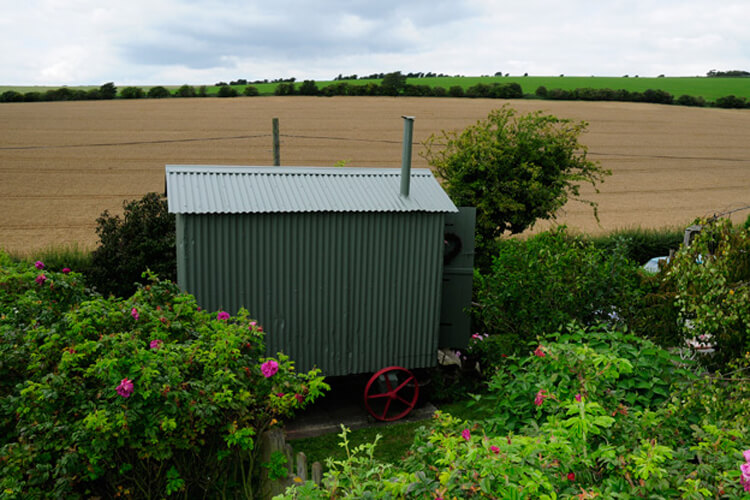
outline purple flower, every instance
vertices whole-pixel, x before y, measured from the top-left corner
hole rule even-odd
[[[45,266],[43,262],[38,260],[38,261],[34,262],[36,263],[34,264],[37,269],[43,269]]]
[[[463,438],[467,441],[469,441],[471,438],[470,430],[467,428],[463,430],[461,434]]]
[[[134,306],[131,310],[131,315],[137,322],[139,319],[139,314],[136,308]]]
[[[578,394],[576,394],[575,398],[576,402],[581,402],[582,400],[582,396],[579,392]]]
[[[274,360],[269,360],[261,364],[261,370],[265,378],[269,378],[277,373],[279,367],[278,363]]]
[[[67,274],[71,272],[71,269],[66,267],[62,269],[62,273]]]
[[[42,285],[47,279],[48,278],[44,275],[46,274],[41,274],[35,278],[36,283],[40,285]]]
[[[740,480],[743,487],[746,492],[750,492],[750,463],[745,463],[740,466],[741,474]]]
[[[230,318],[230,314],[224,311],[220,311],[217,315],[217,320],[227,320]]]
[[[134,390],[134,386],[132,381],[128,378],[124,378],[120,383],[116,389],[117,393],[123,398],[127,398],[131,396]]]
[[[161,348],[163,344],[163,341],[159,339],[155,339],[150,342],[150,349],[155,350],[157,350]]]

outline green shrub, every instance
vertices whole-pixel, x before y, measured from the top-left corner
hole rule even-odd
[[[194,87],[189,85],[185,84],[175,91],[175,97],[185,97],[187,98],[192,97],[196,97],[196,91]]]
[[[655,229],[641,228],[619,229],[603,235],[590,236],[586,235],[580,236],[586,241],[603,250],[612,252],[616,247],[621,247],[628,258],[640,264],[644,264],[654,257],[667,256],[678,249],[683,241],[684,233],[684,228],[680,227]]]
[[[222,98],[229,97],[237,97],[238,93],[236,89],[228,85],[224,85],[219,88],[217,95],[217,96]]]
[[[255,86],[249,85],[244,89],[243,94],[246,96],[257,96],[260,94],[258,89]]]
[[[567,234],[563,227],[554,231],[543,233],[525,240],[510,239],[499,242],[489,271],[485,275],[475,271],[475,302],[474,315],[479,331],[502,336],[502,341],[509,346],[523,346],[535,338],[556,332],[560,327],[572,321],[584,324],[618,319],[627,323],[638,308],[642,294],[637,264],[627,258],[621,246],[610,250],[598,249],[591,244]]]
[[[137,99],[145,97],[144,91],[139,87],[128,86],[122,89],[120,93],[120,97],[126,99]]]
[[[750,350],[750,230],[740,225],[735,226],[727,219],[700,221],[703,227],[688,248],[683,248],[677,253],[667,269],[667,279],[678,291],[675,300],[687,336],[709,339],[716,349],[715,353],[705,361],[716,366],[722,366],[731,360],[742,356]]]
[[[165,87],[161,86],[156,86],[149,89],[147,93],[147,98],[165,98],[170,96],[169,91]]]
[[[92,253],[91,283],[100,293],[124,296],[132,294],[138,282],[145,282],[141,274],[148,269],[165,279],[176,281],[175,216],[168,212],[167,199],[156,193],[148,193],[142,199],[123,202],[123,217],[110,215],[107,210],[98,218],[96,232],[100,239],[99,247]]]
[[[259,470],[257,439],[263,431],[319,396],[325,385],[316,371],[297,375],[292,362],[281,353],[275,358],[266,358],[262,329],[242,310],[234,317],[201,311],[192,296],[180,293],[176,285],[153,278],[128,299],[98,297],[84,290],[78,273],[62,273],[20,264],[0,268],[0,391],[0,498],[78,498],[132,496],[140,498],[161,498],[180,491],[187,498],[252,497]]]
[[[0,102],[24,102],[24,95],[16,91],[10,90],[0,93]]]

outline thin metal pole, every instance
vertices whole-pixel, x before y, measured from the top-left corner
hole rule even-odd
[[[410,189],[410,175],[412,148],[413,124],[415,117],[411,116],[401,116],[404,120],[404,129],[402,149],[402,165],[401,176],[400,195],[408,198]]]
[[[272,118],[273,136],[273,156],[274,166],[280,166],[280,151],[279,128],[279,118]]]

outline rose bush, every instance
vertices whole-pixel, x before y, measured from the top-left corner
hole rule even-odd
[[[198,307],[193,297],[180,292],[176,285],[152,277],[129,298],[103,297],[87,292],[77,272],[61,273],[45,270],[47,280],[37,283],[38,269],[27,264],[12,264],[0,256],[0,432],[0,498],[76,498],[130,496],[159,499],[170,494],[216,497],[229,496],[252,498],[259,469],[257,439],[262,432],[319,396],[326,387],[319,372],[295,373],[293,362],[281,353],[271,360],[266,356],[262,330],[246,311],[220,319]],[[276,370],[268,377],[261,367],[272,360]]]

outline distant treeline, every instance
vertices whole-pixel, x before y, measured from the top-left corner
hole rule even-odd
[[[720,71],[712,70],[707,73],[707,77],[750,77],[750,72],[741,70]]]
[[[249,82],[255,84],[273,84],[273,94],[279,96],[380,96],[493,98],[504,99],[535,98],[559,100],[606,101],[639,102],[700,107],[738,108],[750,108],[750,102],[744,97],[732,95],[720,97],[710,103],[700,96],[682,95],[676,97],[666,91],[658,89],[649,89],[642,92],[623,89],[616,90],[605,88],[548,89],[540,85],[533,94],[525,94],[519,83],[479,83],[465,88],[459,85],[447,87],[407,83],[407,78],[423,78],[444,76],[431,73],[414,73],[404,74],[397,72],[366,76],[368,80],[379,79],[381,83],[356,81],[357,75],[344,76],[340,75],[332,82],[319,86],[315,80],[305,80],[300,83],[293,78]],[[72,89],[65,87],[44,92],[32,92],[22,93],[10,90],[0,94],[0,102],[68,101],[73,100],[111,99],[117,97],[125,99],[182,97],[218,97],[257,96],[261,94],[258,88],[242,78],[228,83],[219,81],[210,93],[206,86],[194,87],[186,84],[172,92],[163,86],[150,87],[147,91],[139,87],[128,86],[119,91],[111,81],[91,90]],[[738,76],[720,74],[712,69],[708,76]]]

